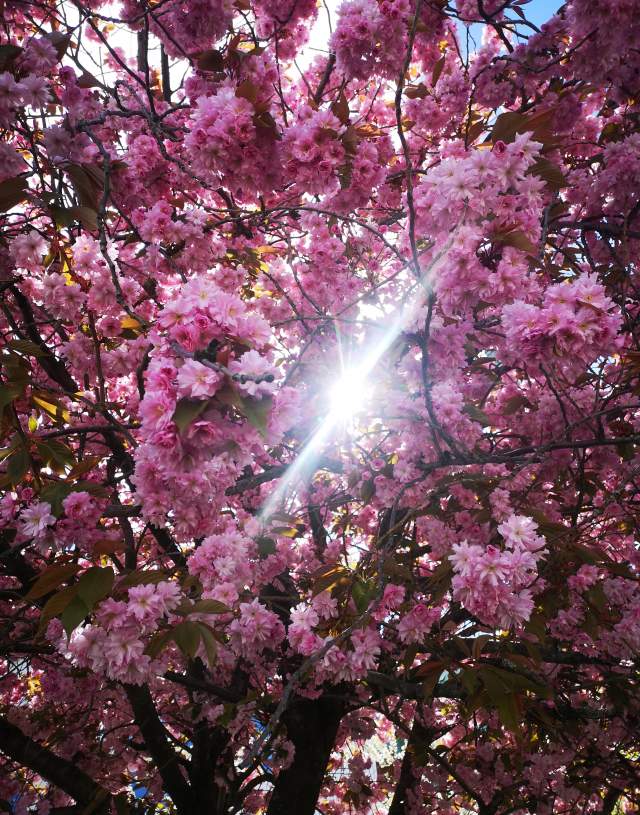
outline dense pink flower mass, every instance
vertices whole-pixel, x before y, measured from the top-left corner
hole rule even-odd
[[[0,42],[0,810],[25,815],[194,815],[626,815],[640,811],[638,657],[640,650],[640,401],[640,16],[636,0],[571,0],[539,27],[524,0],[131,0],[5,1]]]

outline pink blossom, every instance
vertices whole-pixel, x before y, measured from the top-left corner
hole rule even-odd
[[[181,394],[195,399],[204,397],[212,396],[219,387],[223,378],[219,372],[212,370],[201,363],[194,360],[186,360],[178,372],[178,386]]]
[[[79,520],[89,515],[95,506],[92,497],[86,491],[79,491],[69,494],[63,501],[63,506],[66,516],[75,520]]]
[[[54,524],[56,520],[55,516],[51,514],[51,505],[46,502],[36,502],[22,511],[20,515],[20,531],[25,537],[40,538],[45,533],[47,528]]]

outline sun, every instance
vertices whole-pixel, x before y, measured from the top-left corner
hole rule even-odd
[[[330,389],[330,418],[335,422],[348,422],[360,412],[370,397],[371,385],[357,370],[345,372],[337,382]]]

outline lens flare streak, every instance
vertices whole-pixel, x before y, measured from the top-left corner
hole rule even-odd
[[[281,477],[279,483],[262,508],[259,518],[265,525],[274,513],[281,509],[283,503],[295,493],[294,487],[297,483],[304,482],[313,474],[323,445],[328,442],[337,428],[346,422],[364,406],[371,389],[371,375],[381,359],[416,316],[425,303],[425,298],[417,295],[406,301],[403,307],[391,318],[391,322],[382,335],[362,357],[359,363],[347,369],[331,390],[330,408],[318,428],[306,443],[296,459]],[[431,278],[445,259],[454,241],[459,225],[447,243],[431,262],[418,282],[427,297],[432,290]]]

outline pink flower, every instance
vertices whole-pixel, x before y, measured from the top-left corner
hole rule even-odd
[[[261,652],[264,648],[277,646],[284,636],[284,628],[276,615],[260,603],[257,598],[249,603],[241,603],[239,607],[240,615],[238,619],[233,621],[229,627],[229,631],[233,636],[241,652],[248,654],[255,654]]]
[[[165,612],[165,604],[162,598],[158,596],[154,585],[141,585],[130,588],[129,593],[128,611],[138,620],[147,622],[158,617]]]
[[[34,75],[30,75],[21,80],[18,87],[19,87],[24,104],[36,108],[46,106],[51,99],[51,94],[47,83],[45,79]]]
[[[24,51],[21,57],[21,66],[37,73],[46,73],[57,61],[57,53],[51,41],[44,37],[32,37],[28,42]]]
[[[100,605],[97,614],[100,625],[107,629],[119,627],[127,622],[127,604],[122,601],[117,601],[112,598],[106,598]]]
[[[23,510],[20,517],[20,530],[23,535],[30,538],[40,538],[49,526],[55,523],[56,519],[51,513],[51,505],[46,502],[38,502]]]
[[[18,235],[11,244],[11,251],[16,265],[20,267],[27,268],[40,263],[42,257],[46,250],[46,243],[40,234],[36,230],[32,230],[24,234]]]
[[[16,176],[25,170],[27,165],[22,157],[12,145],[5,142],[0,142],[0,182]]]
[[[498,531],[503,537],[509,546],[514,547],[522,546],[533,551],[540,549],[545,545],[543,540],[537,534],[537,523],[529,517],[512,514],[502,523],[498,527]]]
[[[385,586],[382,602],[387,608],[391,610],[395,609],[400,605],[401,605],[405,597],[405,589],[403,586],[390,583]]]
[[[21,100],[21,96],[20,87],[11,74],[7,71],[0,73],[0,109],[4,108],[6,109],[19,104]]]
[[[180,603],[182,596],[179,584],[173,581],[163,581],[155,585],[155,597],[158,608],[162,614],[167,614],[174,610]]]
[[[177,379],[180,395],[187,396],[193,398],[201,398],[211,396],[216,392],[223,380],[223,376],[219,373],[194,360],[188,359],[179,370]]]
[[[422,603],[417,603],[409,613],[402,617],[398,625],[398,633],[401,640],[406,643],[414,643],[421,642],[431,629],[433,625],[440,617],[440,611],[436,608],[430,608]]]
[[[82,491],[78,492],[74,492],[67,496],[63,501],[63,506],[66,516],[75,520],[80,520],[92,511],[93,507],[93,499],[87,492]]]
[[[313,607],[304,604],[300,604],[291,610],[291,623],[287,631],[289,642],[293,648],[304,655],[310,655],[319,645],[321,640],[312,630],[319,622],[319,615]]]
[[[481,551],[480,547],[471,545],[465,540],[452,545],[452,553],[448,558],[456,572],[462,576],[465,576],[473,572]]]
[[[140,404],[139,412],[143,424],[149,429],[161,430],[166,428],[171,422],[175,406],[165,395],[156,393],[147,393]]]
[[[489,545],[484,554],[477,562],[477,573],[480,579],[484,581],[491,586],[497,586],[499,582],[504,578],[506,571],[502,553],[496,547]]]

